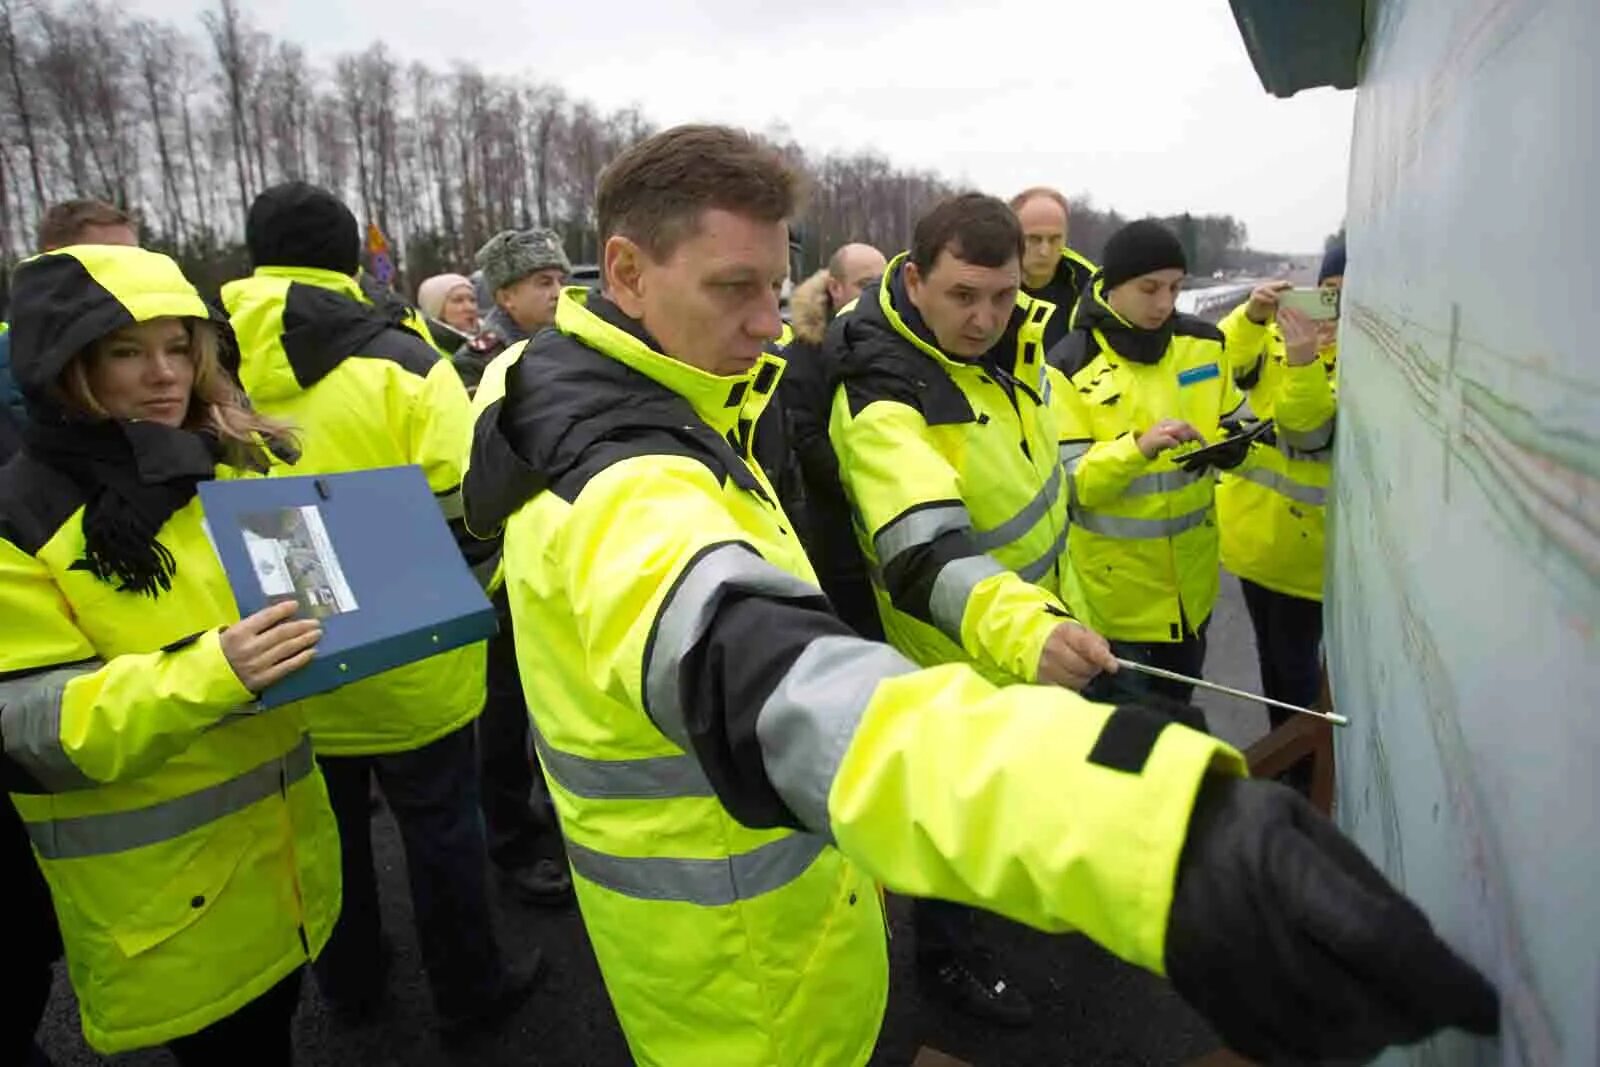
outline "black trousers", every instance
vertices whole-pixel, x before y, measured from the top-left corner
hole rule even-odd
[[[562,858],[562,847],[551,813],[542,819],[530,802],[536,791],[544,799],[543,778],[535,773],[535,756],[530,743],[529,713],[521,684],[508,606],[503,588],[494,599],[501,631],[487,642],[487,700],[477,725],[481,761],[481,802],[486,826],[489,858],[499,868],[511,870],[527,866],[540,858]]]
[[[474,727],[470,724],[419,749],[385,755],[350,757],[319,757],[339,831],[344,882],[342,913],[315,968],[321,990],[332,1002],[353,1005],[372,1003],[381,995],[384,976],[380,913],[371,847],[369,780],[374,774],[401,832],[423,960],[439,1015],[444,1019],[469,1015],[499,992],[504,977],[488,902],[485,841],[480,817]]]
[[[4,965],[0,972],[6,992],[0,999],[0,1064],[29,1064],[36,1033],[53,985],[52,963],[61,956],[62,944],[49,890],[33,854],[21,819],[8,799],[0,798],[0,866],[7,888],[7,910],[13,914],[6,927]]]
[[[1113,654],[1121,658],[1195,677],[1202,677],[1207,648],[1208,618],[1193,632],[1186,635],[1182,641],[1174,643],[1110,641]],[[1186,704],[1191,701],[1194,686],[1123,669],[1115,675],[1101,674],[1083,691],[1086,697],[1106,704],[1136,703],[1149,693]]]
[[[964,905],[933,898],[912,898],[912,919],[915,941],[915,957],[920,966],[937,968],[947,961],[975,948],[978,940],[974,919],[974,911]]]
[[[1319,655],[1323,627],[1321,602],[1279,593],[1241,578],[1241,584],[1255,633],[1264,695],[1275,699],[1307,707],[1314,705],[1320,694],[1321,670]],[[1291,718],[1294,713],[1270,707],[1267,713],[1274,728]]]
[[[292,1044],[292,1021],[299,1002],[303,970],[296,970],[271,989],[233,1014],[192,1035],[170,1041],[167,1046],[182,1067],[213,1067],[217,1065],[248,1064],[254,1067],[290,1067],[293,1061]]]

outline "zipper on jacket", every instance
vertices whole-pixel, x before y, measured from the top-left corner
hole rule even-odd
[[[987,364],[983,367],[993,378],[1005,394],[1016,416],[1019,433],[1019,446],[1025,457],[1032,461],[1031,449],[1027,440],[1026,428],[1017,398],[1017,391],[1022,384],[1008,371],[997,364]]]

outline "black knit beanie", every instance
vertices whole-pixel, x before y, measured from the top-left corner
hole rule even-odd
[[[1341,242],[1329,248],[1326,252],[1321,264],[1318,274],[1318,286],[1332,277],[1341,277],[1345,274],[1346,262],[1346,248]]]
[[[317,268],[354,276],[360,268],[361,237],[358,222],[347,206],[330,192],[305,182],[295,181],[271,187],[260,194],[249,209],[246,226],[246,243],[253,267],[279,266]]]
[[[1188,271],[1184,249],[1176,237],[1162,225],[1152,220],[1142,220],[1128,224],[1114,234],[1106,243],[1102,257],[1104,290],[1109,291],[1134,278],[1160,270],[1172,268]]]

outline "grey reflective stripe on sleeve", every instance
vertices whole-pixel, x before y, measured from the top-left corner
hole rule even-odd
[[[1309,505],[1318,506],[1325,505],[1327,492],[1325,488],[1298,482],[1277,471],[1257,468],[1249,468],[1235,471],[1238,476],[1298,502]]]
[[[660,611],[644,668],[644,693],[646,710],[657,727],[688,752],[693,748],[682,718],[677,671],[681,660],[705,632],[722,598],[732,589],[778,598],[801,599],[821,597],[820,589],[775,567],[746,545],[733,543],[718,546],[692,562]]]
[[[502,559],[503,551],[497,550],[491,557],[474,565],[470,569],[475,579],[482,588],[489,591]]]
[[[1036,583],[1046,576],[1055,565],[1066,547],[1069,526],[1064,525],[1045,554],[1018,570],[1019,576],[1030,582]]]
[[[973,526],[966,507],[958,502],[918,508],[903,514],[882,528],[873,538],[874,547],[880,564],[885,566],[906,550],[931,542],[946,533],[969,529]]]
[[[1060,461],[1066,468],[1068,474],[1073,473],[1083,458],[1094,444],[1094,440],[1083,440],[1081,441],[1067,441],[1060,443],[1059,448]]]
[[[1073,524],[1093,533],[1112,538],[1127,540],[1153,539],[1175,536],[1203,524],[1212,510],[1209,506],[1175,518],[1149,519],[1113,516],[1087,509],[1081,509],[1073,515]]]
[[[464,504],[460,486],[445,493],[436,493],[435,498],[444,517],[447,522],[464,519]]]
[[[755,725],[769,779],[784,802],[804,824],[818,834],[831,834],[827,802],[836,773],[864,712],[881,680],[915,671],[917,666],[889,646],[849,636],[828,636],[811,640],[763,704]]]
[[[1181,490],[1196,482],[1210,477],[1209,473],[1193,473],[1178,469],[1158,472],[1137,477],[1131,481],[1121,495],[1125,497],[1145,496]]]
[[[1277,439],[1286,447],[1302,452],[1316,452],[1326,449],[1332,441],[1334,430],[1335,420],[1331,418],[1310,431],[1297,431],[1288,429],[1279,424],[1276,428]]]
[[[585,880],[622,895],[645,900],[682,902],[711,907],[728,905],[782,888],[804,874],[828,844],[823,838],[810,834],[792,833],[745,853],[710,859],[686,859],[667,857],[623,857],[597,852],[568,839],[567,853],[574,872]]]
[[[1052,466],[1051,474],[1044,485],[1029,503],[1012,517],[993,529],[976,533],[972,539],[980,551],[988,552],[1009,544],[1023,537],[1044,517],[1059,498],[1062,478],[1062,466],[1057,464]]]
[[[979,555],[960,558],[945,564],[935,579],[929,601],[930,614],[939,629],[959,644],[962,624],[967,604],[976,586],[983,581],[998,574],[1006,573],[1007,569],[988,556]]]
[[[85,774],[72,761],[61,743],[60,726],[65,688],[72,679],[92,673],[105,665],[100,661],[92,661],[0,681],[0,741],[6,754],[44,789],[54,793],[96,788],[101,784]]]
[[[543,768],[562,789],[573,795],[589,799],[664,799],[713,796],[714,792],[697,759],[689,754],[681,755],[612,760],[601,760],[578,756],[551,747],[534,724],[531,733]]]
[[[28,835],[42,858],[49,860],[69,860],[121,852],[170,840],[242,810],[277,793],[311,774],[314,765],[310,735],[303,735],[295,748],[281,757],[275,758],[231,779],[170,800],[139,809],[26,823]]]

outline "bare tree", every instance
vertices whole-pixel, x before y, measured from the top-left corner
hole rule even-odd
[[[175,155],[171,147],[168,126],[172,117],[173,73],[177,66],[177,36],[170,28],[148,20],[140,20],[132,29],[140,82],[144,90],[151,128],[154,134],[160,171],[160,183],[170,231],[175,240],[181,243],[188,239],[188,228]]]
[[[248,210],[253,184],[248,150],[247,95],[254,73],[251,68],[250,29],[239,9],[238,0],[219,0],[218,10],[204,13],[203,20],[211,40],[225,89],[230,127],[230,131],[241,212]]]
[[[37,203],[43,203],[46,197],[40,166],[40,152],[35,136],[34,106],[23,71],[25,63],[21,43],[16,34],[13,0],[0,0],[0,46],[4,51],[11,97],[7,104],[18,120],[28,161],[33,193]]]

